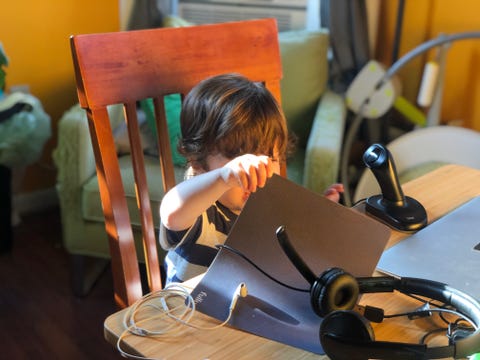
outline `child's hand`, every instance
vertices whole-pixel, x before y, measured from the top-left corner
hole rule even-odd
[[[338,203],[340,199],[340,194],[344,192],[344,188],[343,184],[337,183],[332,185],[324,192],[324,196],[333,201]]]
[[[259,188],[263,188],[268,178],[270,178],[274,173],[274,164],[269,156],[259,155],[246,154],[233,159],[222,167],[221,175],[226,184],[232,187],[237,186],[249,192],[254,192]]]

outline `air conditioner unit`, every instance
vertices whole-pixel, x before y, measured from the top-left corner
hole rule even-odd
[[[178,5],[178,15],[183,18],[195,24],[202,24],[244,20],[250,19],[274,17],[277,21],[279,31],[302,29],[306,28],[307,14],[307,0],[222,0],[218,1],[212,0],[179,0]]]

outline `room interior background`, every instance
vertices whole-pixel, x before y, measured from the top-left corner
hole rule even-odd
[[[12,1],[4,1],[0,10],[0,40],[9,59],[9,65],[6,69],[6,93],[16,88],[26,89],[40,100],[45,110],[51,117],[52,136],[44,147],[42,156],[38,162],[28,166],[23,177],[20,192],[24,206],[40,207],[55,200],[55,190],[56,172],[51,155],[57,141],[57,124],[63,113],[79,100],[76,93],[69,39],[70,34],[115,31],[119,30],[119,0],[78,0],[60,1],[49,0],[43,1],[27,0],[22,2]],[[18,210],[22,210],[20,205]]]
[[[6,91],[17,88],[27,89],[30,93],[39,98],[52,120],[52,137],[47,143],[39,162],[28,167],[21,188],[21,194],[54,194],[56,173],[51,154],[56,145],[56,125],[63,113],[78,101],[76,93],[69,41],[70,34],[117,31],[122,29],[134,0],[75,0],[63,1],[45,0],[41,2],[33,0],[26,0],[21,2],[8,1],[3,3],[0,13],[0,39],[11,63],[7,66]],[[421,1],[405,0],[399,50],[400,56],[425,41],[444,33],[450,33],[479,30],[480,24],[478,18],[480,3],[476,0],[429,0]],[[448,51],[445,85],[442,107],[442,122],[455,121],[465,127],[480,130],[480,40],[470,40],[454,43]],[[391,65],[399,0],[392,1],[366,0],[377,6],[376,32],[374,58],[387,66]],[[415,102],[425,62],[436,55],[432,52],[411,62],[399,74],[403,83],[403,94],[408,100]]]

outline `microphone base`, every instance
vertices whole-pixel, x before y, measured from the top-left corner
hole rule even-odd
[[[425,209],[421,203],[410,197],[406,196],[404,203],[400,205],[384,199],[383,195],[375,195],[366,199],[366,212],[372,216],[385,223],[396,230],[407,232],[414,232],[419,230],[427,225],[427,214]]]

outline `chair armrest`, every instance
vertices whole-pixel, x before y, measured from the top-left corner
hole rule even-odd
[[[321,97],[307,143],[305,161],[303,182],[305,187],[317,193],[323,193],[326,188],[337,181],[342,148],[343,137],[346,115],[346,107],[343,97],[331,91],[327,90]]]

